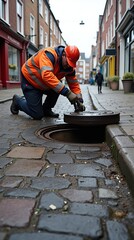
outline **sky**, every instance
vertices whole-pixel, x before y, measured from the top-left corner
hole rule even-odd
[[[104,10],[106,2],[106,0],[49,0],[50,6],[53,13],[56,19],[60,21],[59,26],[62,32],[62,35],[67,44],[71,45],[75,45],[79,48],[80,52],[85,52],[86,58],[90,57],[91,49],[91,45],[96,45],[96,40],[97,32],[99,28],[99,15],[103,15]],[[81,20],[85,23],[84,25],[80,25]]]

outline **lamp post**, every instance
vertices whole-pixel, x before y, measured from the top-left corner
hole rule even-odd
[[[78,24],[83,25],[85,24],[82,19],[80,23]]]

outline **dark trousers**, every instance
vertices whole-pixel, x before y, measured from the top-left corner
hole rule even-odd
[[[36,88],[31,85],[22,74],[22,79],[21,86],[24,96],[25,97],[21,97],[17,98],[17,103],[19,107],[20,110],[24,112],[30,116],[35,119],[40,119],[44,116],[44,112],[54,107],[58,99],[59,95],[59,94],[52,90],[43,91]],[[44,94],[47,95],[45,100],[43,104],[42,102],[42,99]]]
[[[102,84],[98,84],[98,93],[101,93],[102,88]]]

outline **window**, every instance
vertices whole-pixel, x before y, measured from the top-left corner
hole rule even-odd
[[[126,9],[127,11],[130,7],[130,0],[126,0]]]
[[[130,56],[130,71],[133,72],[134,72],[134,41],[131,45]]]
[[[131,41],[134,40],[134,30],[132,30],[131,33]]]
[[[50,16],[50,28],[52,31],[52,16]]]
[[[48,25],[49,22],[49,18],[48,9],[45,5],[45,21]]]
[[[121,0],[118,2],[118,24],[121,20],[122,14],[121,16],[122,5]]]
[[[0,18],[7,22],[9,22],[9,13],[8,8],[9,10],[8,5],[8,0],[0,0]]]
[[[52,37],[50,33],[50,46],[53,46]]]
[[[113,19],[113,38],[115,35],[115,29],[116,25],[115,27],[116,23],[116,14],[114,12]]]
[[[40,45],[44,45],[44,41],[43,36],[44,35],[43,31],[43,27],[41,25],[40,28]]]
[[[43,0],[39,0],[39,14],[43,16]]]
[[[31,13],[30,18],[30,40],[34,45],[35,43],[35,19],[33,15]]]
[[[45,47],[48,47],[48,35],[45,31]]]
[[[20,81],[20,75],[19,77],[20,69],[20,55],[19,50],[9,45],[8,48],[8,58],[9,74],[9,81],[12,82],[16,82]]]
[[[17,0],[17,31],[22,34],[23,34],[24,30],[23,17],[23,5],[21,1],[19,0]]]

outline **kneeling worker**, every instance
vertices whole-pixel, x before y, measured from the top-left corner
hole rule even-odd
[[[80,55],[79,50],[76,46],[58,46],[54,48],[50,47],[46,48],[40,50],[36,53],[23,64],[22,69],[22,75],[21,86],[24,96],[21,97],[17,95],[13,95],[12,103],[10,107],[12,114],[18,114],[20,110],[24,112],[30,116],[34,119],[40,120],[44,117],[53,117],[57,118],[60,114],[52,112],[52,109],[55,105],[60,94],[67,97],[71,104],[74,104],[75,108],[77,105],[77,111],[85,111],[85,107],[83,104],[83,100],[81,91],[80,86],[77,80],[75,73],[76,62],[78,61]],[[64,85],[61,80],[64,76],[69,87],[69,88]],[[43,94],[47,95],[45,100],[42,105],[42,100]]]

